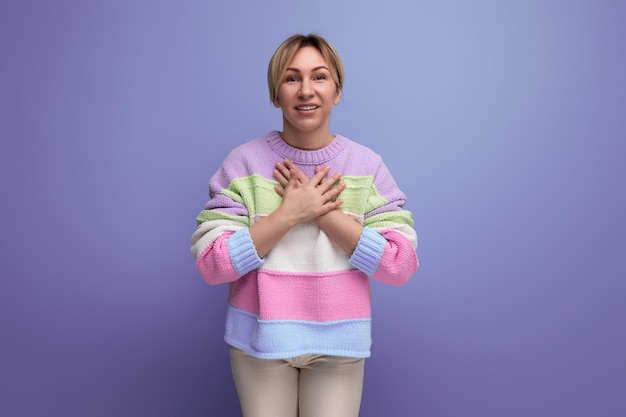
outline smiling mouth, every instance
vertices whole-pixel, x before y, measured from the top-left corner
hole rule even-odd
[[[318,108],[318,106],[312,105],[309,105],[305,106],[299,106],[295,108],[298,110],[306,111],[310,110],[314,110]]]

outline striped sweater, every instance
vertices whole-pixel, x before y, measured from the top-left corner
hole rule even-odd
[[[197,218],[197,228],[191,239],[191,249],[201,276],[210,284],[229,283],[229,300],[225,336],[225,342],[259,358],[282,359],[307,354],[318,354],[362,358],[370,356],[371,332],[370,277],[385,283],[398,286],[405,284],[418,267],[416,252],[417,240],[411,213],[403,209],[406,199],[380,157],[368,148],[339,135],[326,147],[313,151],[297,149],[284,142],[276,131],[234,148],[209,182],[210,199]],[[349,258],[311,221],[294,226],[264,258],[259,258],[250,237],[249,226],[276,209],[282,202],[273,187],[279,183],[272,177],[275,163],[289,158],[309,177],[313,177],[316,166],[331,166],[330,173],[340,172],[346,187],[339,197],[345,202],[339,208],[363,225],[364,229],[354,252]]]

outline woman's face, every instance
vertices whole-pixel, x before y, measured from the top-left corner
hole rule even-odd
[[[333,106],[340,102],[341,94],[337,89],[328,65],[319,51],[315,47],[307,46],[298,50],[287,68],[278,90],[278,100],[273,105],[281,108],[283,113],[283,127],[285,131],[306,133],[323,132],[328,133],[330,116]]]

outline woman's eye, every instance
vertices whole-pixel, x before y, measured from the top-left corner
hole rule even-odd
[[[321,74],[320,75],[316,75],[314,78],[315,81],[322,81],[326,79],[326,76]]]
[[[287,76],[286,78],[286,82],[291,83],[296,82],[298,81],[297,77],[293,76]]]

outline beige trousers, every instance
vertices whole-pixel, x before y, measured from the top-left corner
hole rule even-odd
[[[365,359],[350,358],[320,355],[306,355],[284,360],[268,360],[255,358],[236,348],[230,347],[230,354],[233,377],[244,417],[358,417],[362,393]]]

